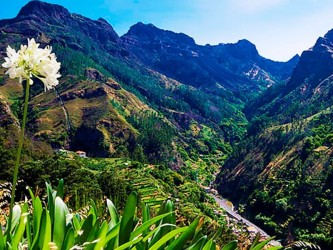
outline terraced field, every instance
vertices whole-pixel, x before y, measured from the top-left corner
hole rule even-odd
[[[132,169],[129,174],[130,176],[130,184],[133,190],[137,191],[139,195],[141,202],[143,202],[148,205],[149,205],[149,207],[156,210],[159,208],[163,201],[164,201],[170,196],[164,190],[163,186],[159,185],[158,181],[151,175],[145,171],[143,170]]]

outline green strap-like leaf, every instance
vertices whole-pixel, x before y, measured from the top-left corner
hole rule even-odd
[[[88,242],[92,242],[97,239],[98,239],[98,234],[100,226],[99,222],[96,222],[93,227],[91,231],[90,229],[90,233],[86,241]],[[94,248],[91,245],[88,249],[87,247],[87,250],[92,249]]]
[[[164,213],[170,213],[174,211],[174,205],[172,201],[170,200],[168,200],[165,202]],[[173,214],[175,213],[171,214],[167,217],[165,219],[164,218],[162,223],[168,223],[175,224],[176,222],[175,214]]]
[[[142,217],[143,223],[144,223],[149,220],[150,220],[150,209],[148,205],[144,203],[142,205]]]
[[[96,245],[94,249],[95,250],[97,250],[104,249],[107,243],[106,241],[106,237],[108,230],[108,225],[106,221],[104,221],[101,226],[97,237],[99,240]]]
[[[115,226],[119,221],[119,217],[115,206],[114,205],[111,200],[108,199],[106,200],[108,209],[111,217],[111,227]]]
[[[169,212],[171,213],[166,213],[155,217],[145,222],[137,228],[131,234],[130,240],[131,238],[131,240],[138,236],[151,226],[167,216],[168,216],[172,213],[175,213],[173,212]]]
[[[35,236],[36,242],[32,247],[33,250],[38,249],[43,249],[44,237],[46,229],[46,217],[47,209],[46,209],[42,211],[41,221],[40,223],[40,227],[39,234],[41,235],[39,238],[39,235]],[[51,237],[50,235],[50,239],[51,241]]]
[[[52,234],[52,225],[49,211],[48,211],[45,209],[42,216],[43,218],[41,221],[41,227],[39,239],[41,244],[39,245],[42,247],[38,248],[44,250],[49,250],[49,243],[51,242]]]
[[[11,231],[10,229],[11,233],[16,227],[19,223],[21,215],[21,207],[19,205],[15,205],[13,208],[12,214],[13,213],[12,218]]]
[[[204,235],[202,232],[201,227],[200,230],[196,230],[195,236],[193,237],[191,241],[191,245],[192,245],[199,241]],[[214,238],[215,237],[211,238],[214,239]],[[197,227],[198,229],[198,226]]]
[[[31,216],[28,212],[29,210],[29,208],[28,203],[24,203],[23,207],[23,211],[25,211],[22,213],[28,213],[26,218],[27,219],[25,229],[26,233],[25,234],[27,239],[28,245],[29,246],[31,246],[33,241],[33,239],[31,231]]]
[[[208,236],[204,235],[188,248],[188,250],[201,250],[207,241],[207,237]]]
[[[189,229],[187,228],[189,227],[183,227],[181,228],[180,228],[173,230],[164,236],[159,240],[152,246],[148,249],[151,250],[157,250],[167,242],[174,237],[179,234]]]
[[[79,215],[75,214],[72,219],[73,224],[75,231],[79,231],[81,228],[81,224],[79,219]]]
[[[254,250],[260,250],[269,242],[276,237],[271,237],[262,242],[258,244],[253,248],[251,249]]]
[[[202,249],[203,250],[215,250],[216,248],[216,247],[212,239],[208,240],[207,242]]]
[[[67,207],[66,205],[60,197],[56,197],[55,199],[54,216],[53,235],[53,242],[57,245],[59,249],[61,249],[65,237],[66,231],[66,216],[69,212]]]
[[[23,210],[23,212],[20,217],[19,223],[12,238],[11,244],[13,249],[18,249],[18,246],[19,242],[20,242],[25,230],[25,226],[27,221],[28,212]]]
[[[39,197],[37,197],[33,202],[33,242],[31,248],[32,250],[36,249],[39,235],[40,231],[42,215],[43,211],[42,204]]]
[[[48,183],[46,181],[47,193],[47,198],[48,210],[50,214],[51,223],[54,224],[53,221],[54,223],[54,204],[55,202],[53,197],[53,193],[52,186]]]
[[[64,180],[62,179],[60,179],[57,187],[57,196],[59,196],[62,200],[64,197]]]
[[[31,189],[29,187],[28,189],[32,202],[34,202],[35,198],[35,197]]]
[[[117,237],[119,234],[120,222],[118,222],[110,231],[109,230],[105,239],[106,245],[107,243],[106,249],[109,250],[109,249],[112,250],[117,246],[118,246],[118,237]]]
[[[74,229],[72,228],[70,228],[67,232],[63,243],[62,250],[68,250],[72,247],[73,247],[75,242],[74,233]]]
[[[82,225],[81,229],[83,232],[81,236],[79,236],[79,243],[82,244],[85,242],[90,234],[91,229],[92,231],[93,225],[93,215],[89,215],[87,218],[81,221]]]
[[[151,231],[144,237],[143,242],[147,242],[150,238],[151,240],[152,235],[153,235],[162,228],[165,227],[175,228],[177,226],[173,224],[163,224],[161,225],[160,225]]]
[[[98,217],[97,208],[95,203],[93,199],[91,199],[90,198],[89,203],[91,207],[89,211],[90,212],[88,213],[93,215],[93,224],[95,224]]]
[[[155,235],[154,235],[149,243],[149,247],[153,245],[165,235],[169,232],[170,232],[171,228],[167,227],[162,227],[160,230],[156,231]],[[171,212],[175,211],[174,210],[173,204],[170,200],[166,200],[168,201],[163,202],[161,206],[159,211],[159,215]],[[160,223],[160,225],[163,224],[175,224],[175,219],[174,214],[173,214],[164,218]]]
[[[251,250],[258,244],[260,237],[260,233],[258,232],[255,237],[255,239],[254,239],[252,244],[251,245],[249,250]]]
[[[123,250],[128,248],[136,244],[142,240],[142,237],[140,237],[136,239],[128,242],[124,244],[119,246],[120,247],[118,247],[113,250]]]
[[[187,241],[192,239],[195,234],[196,229],[199,222],[199,218],[197,218],[190,224],[187,230],[180,235],[177,239],[172,242],[168,248],[168,249],[172,250],[183,249]]]
[[[233,250],[237,249],[237,245],[238,241],[237,240],[233,240],[235,241],[232,241],[226,244],[222,249],[223,250]]]
[[[134,191],[129,195],[124,211],[123,216],[121,219],[119,233],[119,245],[122,245],[128,242],[130,238],[130,235],[132,231],[133,227],[133,222],[135,214],[137,203],[137,195]]]
[[[4,234],[3,236],[2,229],[0,226],[0,249],[5,249],[6,241],[6,237]]]
[[[142,206],[142,222],[143,224],[148,221],[150,220],[150,208],[147,203],[146,205],[143,201]],[[148,249],[148,242],[142,242],[144,241],[140,242],[135,246],[139,249],[137,250],[143,250]],[[149,232],[149,228],[145,228],[147,229],[143,230],[142,235],[144,238]]]

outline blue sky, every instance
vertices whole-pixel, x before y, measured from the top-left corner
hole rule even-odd
[[[333,29],[333,0],[328,0],[46,0],[46,2],[59,4],[76,13],[95,19],[102,17],[112,25],[119,35],[126,33],[130,26],[140,21],[146,23],[152,23],[157,27],[187,34],[195,39],[198,44],[234,43],[243,38],[247,39],[256,45],[259,52],[262,56],[275,60],[282,61],[288,60],[294,55],[303,51],[313,46],[319,36],[324,36],[327,31]],[[0,19],[15,17],[21,7],[30,0],[3,0],[0,12]]]

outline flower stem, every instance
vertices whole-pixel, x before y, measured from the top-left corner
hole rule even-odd
[[[19,142],[14,169],[13,179],[11,195],[10,210],[8,225],[7,230],[7,240],[9,240],[10,236],[11,227],[12,221],[12,216],[13,208],[15,200],[15,194],[18,176],[18,173],[21,155],[23,145],[25,128],[27,117],[28,104],[29,96],[30,83],[30,79],[27,79],[26,82],[25,98],[24,105],[23,116],[22,125],[20,133]]]

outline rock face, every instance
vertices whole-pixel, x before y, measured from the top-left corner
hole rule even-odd
[[[28,17],[40,18],[40,21],[42,21],[41,17],[48,17],[53,19],[53,21],[62,22],[65,20],[63,19],[68,19],[71,15],[69,11],[65,8],[59,5],[54,4],[54,5],[39,1],[31,1],[21,9],[16,18],[19,19],[30,18]]]
[[[96,81],[105,82],[107,81],[107,77],[105,77],[102,73],[95,69],[91,68],[87,68],[86,70],[85,68],[85,75],[88,79]]]
[[[309,90],[313,90],[320,82],[332,75],[333,71],[333,30],[330,30],[324,37],[320,37],[312,48],[302,53],[299,63],[295,69],[293,74],[287,86],[287,90],[292,90],[296,88],[301,84],[308,83],[309,85]]]
[[[0,94],[0,127],[5,127],[10,125],[14,125],[18,127],[19,127],[18,121],[17,120],[13,115],[11,111],[10,107],[7,102],[3,99],[2,98]]]

